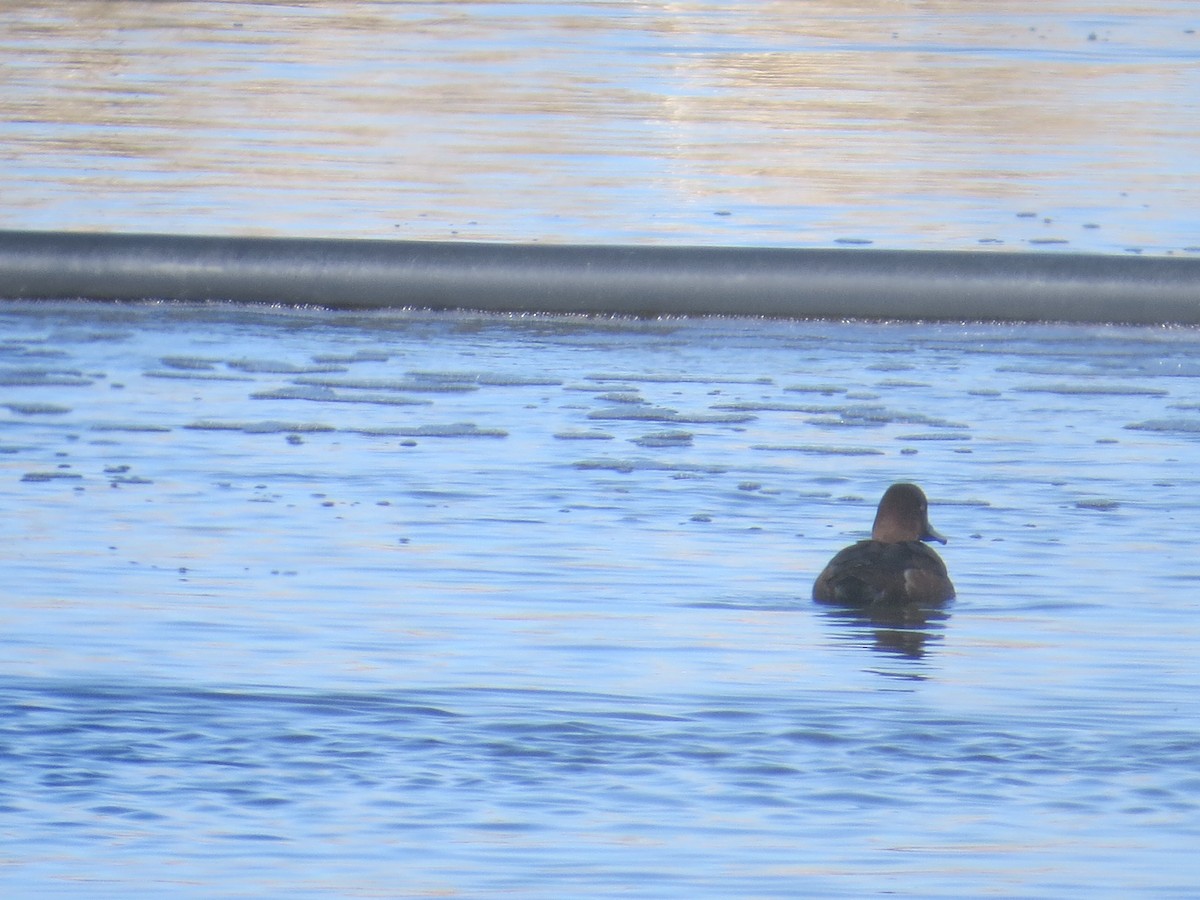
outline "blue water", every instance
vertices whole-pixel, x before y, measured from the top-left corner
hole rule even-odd
[[[6,896],[636,896],[1193,897],[1200,886],[1200,674],[1195,665],[1200,568],[1196,556],[1200,333],[1196,329],[595,319],[152,306],[67,305],[9,305],[0,310],[0,531],[6,599],[0,631],[0,882]],[[901,629],[840,616],[808,600],[812,579],[831,554],[867,531],[879,493],[900,478],[923,484],[959,596],[942,617]]]
[[[0,894],[6,897],[954,897],[1195,897],[1200,891],[1200,725],[1198,506],[1200,334],[1196,329],[593,319],[61,304],[0,307],[0,579]],[[1195,254],[1200,203],[1200,24],[1194,3],[1078,0],[1034,7],[910,8],[892,3],[145,3],[9,4],[0,15],[0,228],[483,240]],[[867,533],[881,491],[901,478],[924,486],[959,596],[942,616],[901,628],[839,615],[808,600],[812,579],[834,551]]]
[[[913,4],[882,0],[623,2],[457,2],[253,3],[108,1],[104,3],[7,4],[1,13],[0,228],[518,241],[833,246],[845,241],[892,248],[1172,253],[1200,253],[1195,211],[1200,207],[1200,15],[1193,0],[1057,0],[1053,3]]]

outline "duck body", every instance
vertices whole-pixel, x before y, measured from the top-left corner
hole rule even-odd
[[[932,605],[944,602],[954,597],[955,592],[944,563],[933,549],[918,541],[893,543],[865,540],[847,547],[834,556],[816,580],[813,590],[813,598],[820,602],[856,607],[911,604]]]
[[[916,485],[896,484],[889,488],[880,503],[870,539],[853,544],[837,553],[817,578],[813,587],[813,599],[819,602],[859,608],[881,608],[911,606],[935,606],[954,598],[955,590],[943,561],[924,541],[934,540],[945,543],[945,539],[929,525],[926,496]]]

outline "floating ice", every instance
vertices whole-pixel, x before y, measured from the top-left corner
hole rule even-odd
[[[296,384],[322,387],[365,390],[382,390],[402,392],[464,393],[478,390],[478,385],[459,382],[446,382],[416,379],[354,378],[330,378],[315,376],[302,376],[293,380]]]
[[[613,440],[614,436],[605,432],[594,430],[569,430],[561,432],[554,433],[554,438],[562,440]]]
[[[348,432],[374,436],[433,437],[443,438],[470,437],[504,438],[508,436],[508,432],[501,429],[481,428],[471,423],[457,423],[446,425],[430,425],[407,427],[356,428],[343,429]]]
[[[358,403],[394,406],[430,405],[432,400],[413,398],[401,395],[339,392],[327,387],[319,386],[295,385],[270,390],[252,393],[250,399],[273,400],[302,400],[337,403]]]
[[[625,459],[590,459],[577,461],[573,465],[576,469],[591,470],[609,470],[627,473],[638,471],[664,471],[693,474],[721,474],[728,470],[722,466],[667,462],[640,458]]]
[[[1157,419],[1136,423],[1125,425],[1125,429],[1156,432],[1194,434],[1200,434],[1200,420],[1194,419],[1174,418],[1172,419]]]
[[[631,439],[631,441],[639,446],[650,448],[686,446],[692,444],[693,438],[692,433],[681,431],[664,431],[648,433],[638,438]]]
[[[761,385],[773,384],[772,378],[728,378],[713,376],[702,376],[674,374],[622,373],[618,374],[606,373],[587,375],[588,380],[603,382],[613,381],[626,382],[700,384]]]
[[[249,382],[254,380],[251,376],[228,373],[188,370],[150,370],[144,372],[144,376],[150,378],[223,382]]]
[[[173,429],[168,426],[158,424],[142,423],[98,422],[91,425],[89,430],[101,432],[120,432],[143,433],[169,432]]]
[[[1048,385],[1033,385],[1016,387],[1015,390],[1030,393],[1046,393],[1066,395],[1104,396],[1165,396],[1169,393],[1166,389],[1132,385],[1102,384],[1050,384]]]
[[[268,360],[241,359],[228,361],[226,365],[230,368],[251,373],[282,374],[328,373],[347,371],[344,366],[327,364],[294,364],[282,361]]]
[[[317,423],[301,423],[274,421],[270,420],[254,422],[199,420],[183,425],[184,428],[193,430],[226,431],[239,431],[250,434],[267,434],[297,432],[305,433],[332,432],[336,430],[333,426]]]
[[[87,386],[93,384],[93,379],[84,377],[81,371],[31,368],[0,370],[0,386]]]
[[[0,405],[19,415],[59,415],[72,412],[72,408],[48,403],[6,403]]]
[[[169,356],[160,358],[160,364],[171,369],[198,371],[214,370],[221,360],[211,358],[191,356]]]
[[[756,444],[750,446],[753,450],[777,452],[791,452],[816,455],[853,456],[863,456],[884,455],[883,451],[876,448],[814,445],[806,444],[802,445],[782,444]]]

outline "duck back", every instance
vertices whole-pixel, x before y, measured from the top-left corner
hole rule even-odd
[[[955,593],[945,565],[935,551],[919,541],[885,542],[866,539],[850,546],[836,554],[813,584],[813,599],[820,602],[859,607],[906,604],[935,605],[953,598]]]

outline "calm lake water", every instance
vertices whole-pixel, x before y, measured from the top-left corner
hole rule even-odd
[[[535,3],[531,2],[110,2],[0,5],[0,228],[500,240],[826,246],[845,240],[897,248],[1200,252],[1200,14],[1193,0],[1057,0],[1053,3],[862,0]]]
[[[1200,528],[1200,329],[670,320],[17,303],[0,308],[0,579],[0,893],[7,897],[922,897],[1195,897],[1200,890],[1200,565],[1191,538]],[[857,240],[894,248],[1196,253],[1200,186],[1200,17],[1193,2],[1041,3],[0,3],[0,228],[540,241],[826,246]],[[867,533],[881,492],[897,479],[923,484],[959,596],[942,616],[901,628],[840,616],[808,600],[813,577],[836,550]]]
[[[1200,527],[1200,333],[1193,329],[623,320],[404,313],[368,315],[210,307],[12,305],[0,312],[0,490],[6,595],[0,639],[0,825],[6,896],[820,896],[1193,897],[1200,883],[1194,848],[1200,838],[1200,566],[1189,536]],[[925,485],[959,597],[944,617],[903,629],[837,616],[807,599],[826,558],[868,530],[879,494],[899,478]]]

